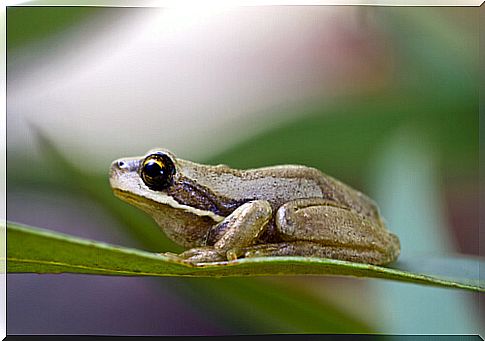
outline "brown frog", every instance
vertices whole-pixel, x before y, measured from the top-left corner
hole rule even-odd
[[[364,194],[313,168],[296,165],[286,165],[244,170],[233,169],[223,165],[214,166],[199,164],[178,158],[168,150],[159,149],[148,152],[145,156],[120,159],[113,162],[110,171],[110,183],[115,195],[151,215],[170,239],[181,245],[190,249],[177,256],[188,263],[201,263],[225,261],[245,257],[286,256],[301,256],[327,258],[380,265],[395,261],[400,253],[399,239],[387,229],[375,203]]]

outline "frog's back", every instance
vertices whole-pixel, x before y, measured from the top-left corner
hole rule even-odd
[[[281,192],[283,203],[294,199],[318,197],[344,206],[357,213],[374,220],[380,221],[378,208],[374,201],[362,193],[315,168],[296,165],[280,166],[263,168],[247,171],[254,172],[256,176],[267,173],[273,174],[282,181],[283,186],[276,192]]]
[[[268,200],[275,211],[280,206],[294,199],[315,198],[322,198],[342,205],[364,216],[378,218],[378,210],[373,201],[360,192],[352,188],[312,167],[297,165],[284,165],[245,170],[237,170],[223,166],[210,166],[202,169],[194,164],[190,164],[190,170],[185,170],[201,185],[211,189],[214,195],[227,202],[240,203],[252,200]],[[238,205],[227,205],[234,207]],[[203,173],[203,177],[198,175]]]

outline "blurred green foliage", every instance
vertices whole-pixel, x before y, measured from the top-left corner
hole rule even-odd
[[[50,7],[37,7],[9,6],[7,9],[7,50],[9,51],[26,45],[26,44],[49,38],[80,23],[84,22],[88,19],[92,19],[92,16],[101,14],[105,9],[98,7],[58,7],[54,6]]]
[[[345,103],[338,103],[331,106],[323,104],[314,108],[307,109],[297,108],[301,115],[296,119],[235,146],[231,146],[224,152],[210,159],[208,163],[225,163],[235,167],[252,167],[275,164],[296,163],[313,166],[350,183],[357,183],[363,174],[363,170],[381,145],[400,127],[410,125],[425,135],[427,139],[432,141],[440,159],[440,166],[446,176],[468,176],[476,174],[478,155],[478,117],[475,113],[478,109],[478,101],[471,95],[451,103],[430,98],[424,102],[403,93],[399,96],[395,95],[358,98],[346,98]]]
[[[389,75],[385,89],[375,93],[345,96],[329,101],[303,104],[286,110],[299,113],[293,121],[284,123],[236,146],[231,146],[222,153],[210,159],[210,163],[226,163],[235,167],[252,167],[272,164],[299,163],[314,166],[328,173],[351,183],[358,183],[366,166],[383,143],[403,126],[414,129],[423,136],[423,143],[431,142],[431,149],[436,151],[443,176],[453,178],[457,177],[468,178],[477,176],[479,144],[478,113],[479,107],[478,88],[478,19],[474,15],[473,9],[463,9],[464,18],[475,18],[476,22],[464,28],[454,21],[451,9],[428,9],[378,7],[373,9],[386,29],[388,39],[392,41],[392,57],[400,68]],[[442,14],[450,14],[448,18]]]

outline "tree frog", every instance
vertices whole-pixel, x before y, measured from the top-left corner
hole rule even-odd
[[[233,169],[224,165],[204,165],[178,158],[169,150],[155,149],[143,156],[118,159],[111,164],[109,175],[110,183],[115,195],[151,215],[168,237],[177,243],[190,249],[176,256],[183,261],[194,264],[229,261],[241,258],[275,256],[299,256],[328,258],[379,265],[387,264],[396,260],[400,252],[399,238],[387,229],[375,203],[364,194],[314,168],[297,165],[284,165],[244,170]]]

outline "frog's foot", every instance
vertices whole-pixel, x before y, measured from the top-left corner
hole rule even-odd
[[[175,253],[169,252],[163,252],[158,254],[161,256],[163,256],[168,258],[176,262],[182,262],[185,260],[179,256],[180,255]]]
[[[381,253],[378,250],[355,247],[348,247],[327,245],[323,245],[315,242],[303,241],[294,241],[292,242],[284,242],[272,244],[261,244],[248,247],[243,250],[243,257],[247,258],[279,256],[299,256],[308,257],[327,258],[354,262],[378,265],[384,265],[389,263],[394,259],[388,258],[383,258]]]
[[[186,251],[176,256],[185,262],[194,264],[201,263],[207,263],[214,262],[227,261],[227,256],[222,255],[218,252],[212,247],[202,247],[198,248],[193,248]]]

